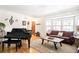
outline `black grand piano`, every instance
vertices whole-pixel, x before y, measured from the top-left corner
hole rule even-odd
[[[4,50],[4,43],[8,43],[8,47],[9,47],[11,43],[16,43],[16,51],[17,49],[17,43],[19,43],[20,45],[19,46],[21,47],[21,40],[28,40],[28,48],[30,48],[30,40],[32,35],[32,31],[31,30],[27,30],[24,28],[13,28],[11,32],[7,32],[7,33],[8,34],[3,37],[9,39],[5,41],[3,41],[2,46],[2,50]],[[18,39],[16,40],[11,40],[13,39]]]

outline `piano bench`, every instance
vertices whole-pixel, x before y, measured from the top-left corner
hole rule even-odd
[[[7,41],[3,41],[2,44],[2,51],[4,51],[4,44],[8,44],[8,48],[9,48],[11,44],[16,44],[16,52],[18,47],[20,48],[22,45],[22,44],[21,40],[9,40],[11,41],[5,40]]]

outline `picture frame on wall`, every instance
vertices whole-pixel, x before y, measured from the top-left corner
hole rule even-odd
[[[26,26],[26,21],[22,21],[22,25],[25,26]]]
[[[9,20],[10,25],[12,25],[14,23],[13,16],[11,16]]]

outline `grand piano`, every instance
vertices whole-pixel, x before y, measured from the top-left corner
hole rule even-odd
[[[12,39],[17,39],[17,42],[15,43],[20,42],[20,47],[21,45],[21,40],[28,40],[28,48],[30,48],[30,40],[32,35],[32,31],[31,30],[27,30],[24,28],[13,28],[11,32],[7,32],[7,33],[8,34],[3,37],[9,39],[7,41],[3,41],[3,44],[2,49],[4,49],[4,43],[6,43],[7,42],[9,46],[11,42],[12,44]]]

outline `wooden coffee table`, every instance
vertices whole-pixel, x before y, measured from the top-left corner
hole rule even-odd
[[[62,43],[61,43],[64,39],[53,37],[45,37],[40,39],[42,39],[42,45],[44,42],[44,40],[46,40],[54,43],[54,46],[57,51],[57,43],[60,43],[60,46],[62,46]]]

